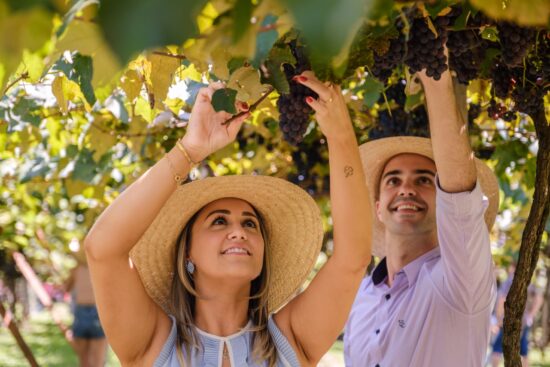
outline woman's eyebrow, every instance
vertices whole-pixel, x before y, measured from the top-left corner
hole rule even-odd
[[[232,213],[228,210],[222,209],[216,209],[209,213],[205,218],[205,220],[212,215],[217,213],[224,214],[228,215]]]

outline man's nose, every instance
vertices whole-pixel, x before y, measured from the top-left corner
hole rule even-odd
[[[416,191],[414,186],[411,182],[407,181],[404,181],[400,187],[399,191],[399,195],[402,196],[406,197],[410,196],[414,196],[416,195]]]

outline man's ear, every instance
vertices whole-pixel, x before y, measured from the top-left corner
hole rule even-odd
[[[380,206],[380,202],[378,199],[375,203],[376,210],[376,214],[379,220],[382,221],[381,214]]]

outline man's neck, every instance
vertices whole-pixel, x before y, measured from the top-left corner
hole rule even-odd
[[[407,265],[419,257],[437,247],[437,236],[435,232],[430,234],[424,235],[398,236],[386,233],[385,240],[387,253],[386,256],[386,262],[388,273],[386,282],[390,288],[393,284],[395,274],[402,270]]]

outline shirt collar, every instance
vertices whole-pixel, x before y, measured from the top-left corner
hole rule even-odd
[[[400,272],[403,271],[405,274],[409,284],[410,285],[415,283],[419,272],[423,264],[428,261],[436,257],[440,256],[440,251],[439,247],[437,247],[420,256],[405,266],[403,268]],[[377,286],[379,285],[387,278],[388,274],[387,263],[386,258],[383,258],[381,262],[377,265],[372,274],[372,280],[374,285]]]

